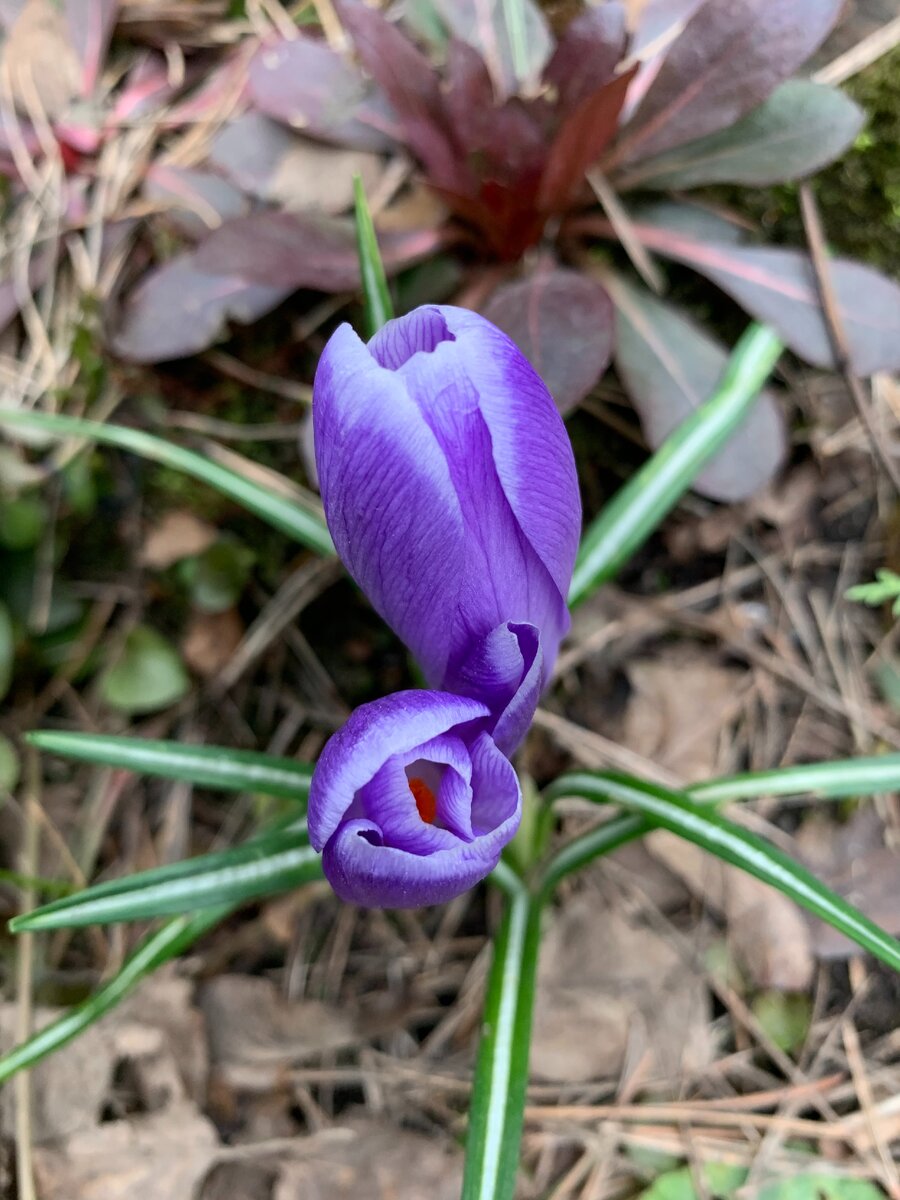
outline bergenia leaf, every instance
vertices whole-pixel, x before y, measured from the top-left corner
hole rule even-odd
[[[248,74],[248,92],[250,100],[258,111],[299,131],[344,146],[374,151],[387,150],[401,135],[401,130],[384,97],[362,77],[347,59],[330,48],[323,42],[302,34],[291,40],[281,40],[261,45],[250,60]]]
[[[225,336],[229,321],[248,325],[271,311],[295,289],[291,285],[259,283],[249,280],[236,271],[230,275],[204,270],[197,260],[196,252],[186,252],[150,271],[127,297],[118,324],[110,340],[111,347],[118,356],[131,362],[150,363],[171,360],[200,352]]]
[[[809,255],[801,251],[767,247],[727,245],[711,242],[641,219],[634,224],[635,233],[648,248],[686,264],[718,285],[756,318],[772,326],[795,353],[817,367],[836,366],[825,319],[821,309],[815,274]],[[867,377],[876,371],[900,368],[900,287],[874,269],[848,259],[836,258],[829,263],[829,272],[850,351],[851,366],[856,374]]]
[[[306,214],[266,211],[224,224],[197,249],[195,263],[199,270],[231,278],[238,277],[249,283],[293,290],[303,287],[328,292],[354,290],[361,285],[354,222]],[[441,232],[431,229],[386,234],[381,240],[382,257],[388,274],[433,253],[440,244]]]
[[[94,91],[102,69],[108,45],[118,14],[121,0],[65,0],[64,11],[72,44],[82,66],[82,94],[87,97]]]
[[[655,450],[692,413],[714,393],[728,362],[728,349],[689,318],[638,285],[610,275],[606,283],[616,306],[615,365],[638,413],[649,445]],[[733,502],[747,498],[771,481],[785,459],[787,439],[782,411],[772,392],[762,390],[743,422],[693,482],[693,490],[717,500]]]
[[[694,14],[668,52],[659,71],[629,123],[614,156],[615,164],[636,162],[729,127],[764,100],[809,57],[829,32],[841,8],[841,0],[781,0],[777,3],[748,3],[744,0],[709,0]]]
[[[596,383],[608,365],[611,356],[614,327],[612,304],[604,288],[585,274],[561,267],[539,269],[519,280],[502,285],[491,296],[482,310],[484,315],[513,339],[542,377],[562,413],[566,414],[580,403]]]
[[[369,186],[374,186],[383,169],[381,158],[367,151],[329,146],[297,135],[281,124],[257,112],[247,111],[226,124],[213,137],[208,156],[209,165],[247,193],[287,211],[336,215],[349,210],[353,202],[353,178],[360,174]]]
[[[171,163],[153,162],[147,166],[143,182],[143,194],[146,199],[165,208],[167,216],[181,233],[194,240],[201,238],[227,220],[246,215],[250,209],[250,202],[243,192],[220,175],[207,170],[179,166]]]
[[[536,84],[553,50],[553,41],[543,13],[533,0],[435,0],[435,7],[452,34],[473,47],[483,59],[494,83],[498,99],[503,100],[525,87]]]
[[[582,185],[585,173],[596,162],[615,134],[628,88],[637,70],[636,66],[609,82],[590,92],[565,116],[551,146],[538,193],[538,203],[544,212],[565,211]]]
[[[624,56],[628,38],[624,5],[615,0],[589,7],[570,21],[562,35],[544,73],[544,81],[556,89],[561,110],[569,110],[612,79],[620,62]]]
[[[427,168],[431,181],[437,185],[455,191],[467,192],[473,184],[472,177],[461,160],[461,152],[449,128],[438,74],[418,48],[387,18],[359,0],[340,0],[337,6],[342,22],[350,35],[361,63],[387,98],[401,125],[406,144]]]
[[[689,188],[718,183],[735,183],[762,186],[801,178],[820,169],[850,146],[865,121],[863,111],[839,90],[806,80],[791,80],[781,85],[768,100],[732,126],[654,158],[641,162],[614,180],[621,190],[629,187]]]
[[[639,8],[634,18],[634,25],[629,49],[631,54],[640,59],[651,59],[664,46],[669,44],[678,34],[687,22],[707,0],[647,0]]]

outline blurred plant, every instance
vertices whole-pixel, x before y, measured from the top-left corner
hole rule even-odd
[[[876,572],[876,580],[856,585],[847,590],[845,598],[874,607],[878,607],[892,602],[892,616],[900,618],[900,575],[888,568],[879,568]]]
[[[862,111],[837,89],[792,76],[825,38],[840,10],[839,0],[653,0],[628,33],[624,6],[614,0],[583,10],[555,40],[533,0],[508,4],[450,0],[403,6],[397,20],[354,0],[340,0],[337,10],[356,59],[307,31],[273,36],[248,50],[240,113],[214,133],[203,164],[185,168],[160,161],[148,171],[148,193],[180,205],[179,224],[198,244],[150,273],[128,297],[112,345],[123,357],[149,362],[197,351],[219,336],[227,319],[252,320],[297,288],[349,293],[359,286],[352,225],[338,215],[350,207],[355,172],[388,198],[403,178],[384,169],[383,156],[409,152],[428,187],[413,186],[379,213],[382,248],[389,273],[443,249],[469,270],[462,296],[514,338],[542,374],[563,413],[580,403],[613,357],[654,449],[712,391],[727,361],[723,344],[689,317],[655,295],[664,285],[654,254],[695,269],[772,328],[796,354],[817,366],[833,366],[832,332],[820,306],[816,273],[806,252],[757,245],[727,215],[681,200],[649,201],[645,193],[689,190],[713,183],[763,185],[805,178],[847,149],[864,123]],[[853,371],[861,375],[900,365],[900,289],[870,268],[838,258],[828,267]],[[765,391],[744,425],[694,484],[718,500],[744,498],[772,477],[786,452],[783,422],[775,397]],[[620,243],[649,288],[610,265],[597,240]]]

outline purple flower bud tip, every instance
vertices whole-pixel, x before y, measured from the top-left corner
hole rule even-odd
[[[546,387],[517,347],[491,323],[470,311],[447,306],[425,306],[385,326],[366,346],[346,324],[329,339],[316,374],[313,409],[316,462],[328,525],[342,559],[373,605],[417,657],[434,692],[401,693],[358,709],[323,751],[310,792],[309,829],[334,889],[345,899],[372,906],[407,907],[446,901],[490,872],[520,821],[520,791],[508,758],[525,735],[569,623],[566,601],[580,531],[581,513],[573,455],[561,418]]]
[[[441,692],[411,691],[397,693],[356,709],[344,727],[326,744],[314,774],[309,799],[309,832],[312,845],[322,852],[325,874],[337,894],[346,901],[372,907],[414,907],[445,902],[468,889],[494,869],[502,849],[516,831],[521,817],[521,794],[513,767],[482,727],[489,709],[477,701]]]

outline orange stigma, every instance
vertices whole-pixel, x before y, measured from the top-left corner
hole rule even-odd
[[[434,793],[420,777],[409,778],[409,788],[414,798],[418,812],[422,821],[428,824],[433,824],[437,814],[437,802]]]

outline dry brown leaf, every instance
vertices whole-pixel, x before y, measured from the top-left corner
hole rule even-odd
[[[181,648],[184,659],[190,669],[203,678],[210,678],[218,674],[230,660],[244,636],[244,625],[236,609],[230,609],[220,613],[195,612],[190,619],[182,639]]]
[[[112,1033],[118,1057],[129,1059],[140,1090],[143,1105],[152,1111],[185,1098],[201,1103],[205,1097],[209,1070],[206,1032],[203,1016],[194,1005],[194,985],[190,980],[181,978],[173,971],[164,970],[154,975],[123,1004],[114,1020]]]
[[[542,941],[531,1060],[533,1074],[545,1079],[575,1083],[618,1075],[626,1062],[652,1055],[652,1076],[676,1082],[683,1072],[697,1070],[710,1060],[713,1051],[708,992],[694,969],[664,937],[605,906],[598,892],[580,892],[556,914]]]
[[[297,138],[294,145],[283,156],[266,189],[266,200],[279,204],[288,211],[320,213],[335,215],[345,212],[353,206],[354,177],[359,173],[368,195],[376,189],[384,165],[379,156],[361,151],[323,146],[310,140]]]
[[[714,773],[720,763],[718,748],[720,734],[733,718],[740,683],[746,674],[738,669],[722,666],[714,655],[696,643],[671,645],[652,658],[636,660],[628,665],[627,672],[633,691],[625,716],[622,740],[626,746],[687,781],[701,780]]]
[[[201,991],[200,1006],[206,1018],[212,1061],[234,1086],[257,1090],[266,1088],[285,1067],[352,1044],[359,1039],[353,1023],[347,1015],[316,1001],[289,1002],[282,997],[274,983],[264,978],[236,975],[224,975],[211,980]]]
[[[349,1134],[349,1138],[325,1142],[308,1161],[286,1163],[272,1200],[423,1200],[458,1200],[461,1179],[461,1151],[454,1144],[404,1130],[387,1124],[359,1119],[340,1127]]]
[[[173,510],[164,514],[147,532],[139,557],[141,565],[158,570],[164,570],[182,559],[200,554],[216,540],[217,530],[188,511]]]
[[[114,1073],[116,1050],[107,1025],[90,1027],[78,1038],[32,1068],[30,1084],[32,1097],[32,1136],[36,1144],[58,1140],[93,1129],[100,1121],[104,1104],[109,1095]],[[0,1053],[15,1043],[16,1013],[14,1004],[0,1005]],[[0,1088],[0,1129],[11,1136],[15,1128],[15,1093],[13,1088]],[[35,1028],[41,1028],[60,1015],[56,1009],[38,1009],[35,1015]]]
[[[70,41],[66,21],[61,6],[55,5],[52,0],[28,0],[13,24],[3,45],[0,71],[4,77],[4,89],[8,85],[17,108],[28,117],[52,119],[62,114],[79,93],[81,71],[79,61]]]
[[[107,1123],[69,1138],[60,1148],[36,1148],[34,1156],[35,1176],[40,1200],[170,1200],[191,1200],[209,1169],[219,1148],[215,1128],[190,1102],[184,1102],[155,1114]]]
[[[204,1181],[197,1200],[272,1200],[272,1194],[278,1173],[271,1167],[254,1163],[226,1162],[215,1166]]]
[[[827,813],[816,813],[803,824],[797,836],[798,845],[805,860],[819,877],[847,900],[892,934],[900,934],[900,857],[885,844],[885,831],[883,823],[872,805],[865,805],[845,823],[840,823]],[[857,946],[824,922],[809,918],[813,932],[813,945],[817,954],[826,958],[842,958],[861,952]]]

